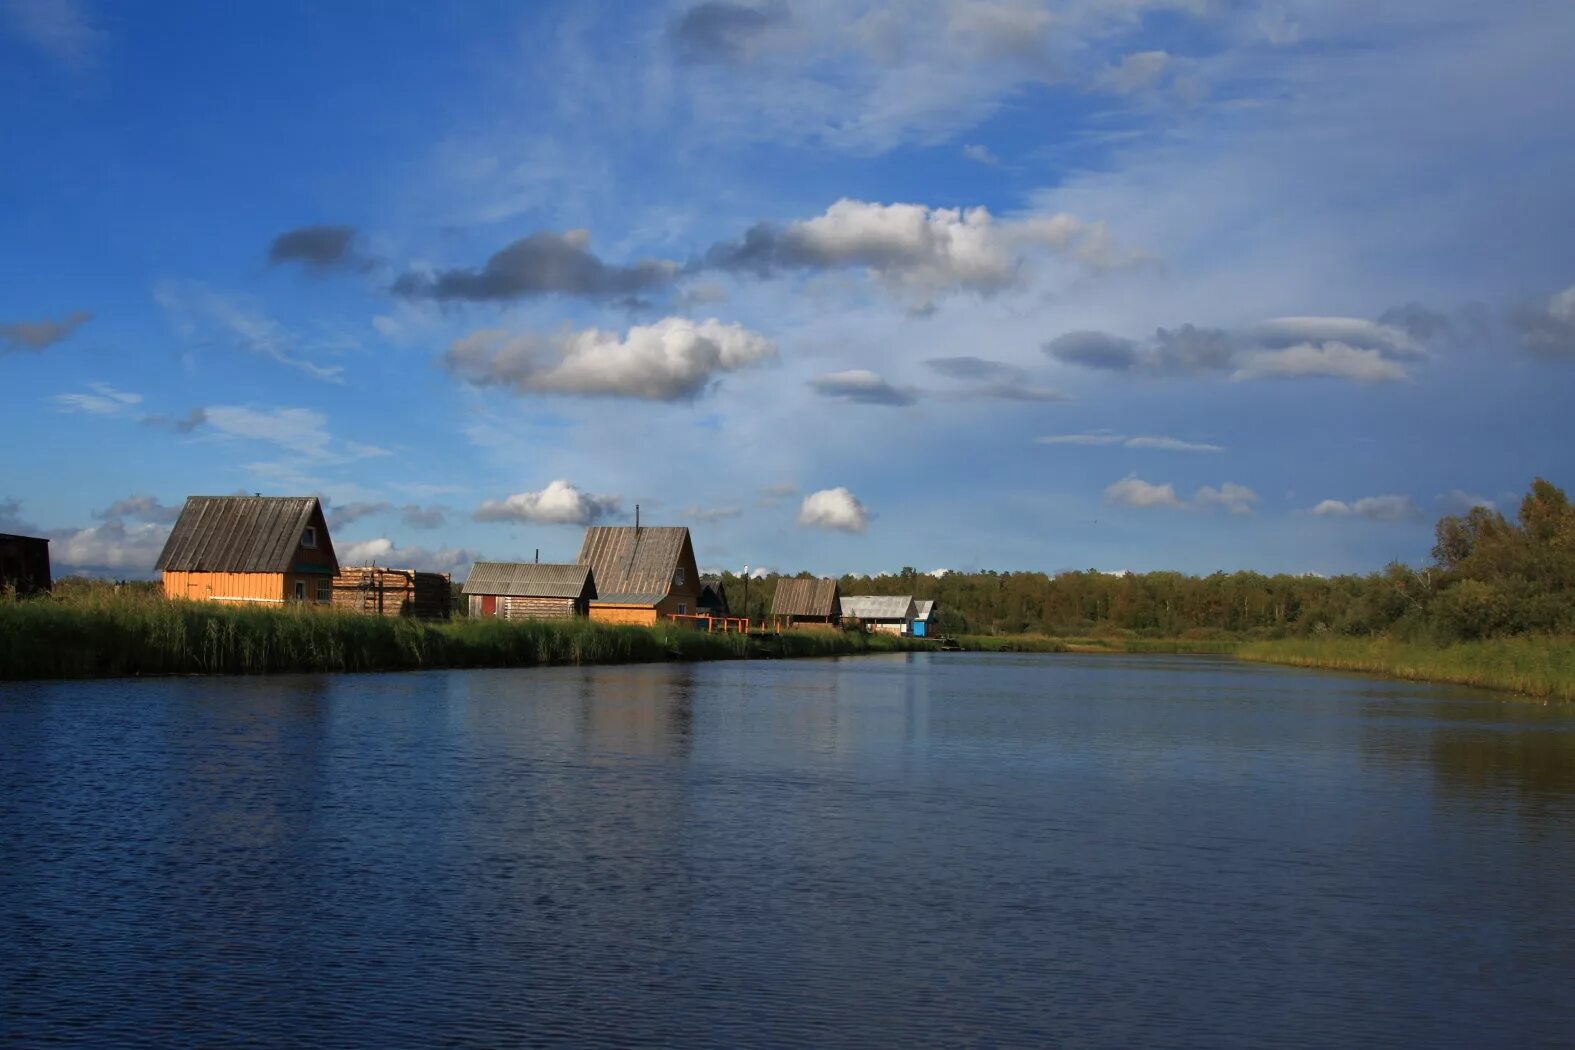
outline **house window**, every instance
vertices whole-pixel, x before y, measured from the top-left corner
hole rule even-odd
[[[685,571],[683,567],[677,567],[675,574],[675,584],[681,586],[685,584]]]
[[[295,599],[304,601],[306,596],[306,586],[305,581],[299,580],[294,581],[294,595]]]
[[[315,526],[307,526],[304,531],[301,540],[301,546],[310,549],[315,549],[317,545],[317,535]]]
[[[317,602],[323,604],[330,604],[332,599],[332,580],[325,578],[318,581],[316,589],[317,597]]]
[[[677,606],[678,615],[682,616],[687,614],[687,605],[684,603],[679,603]]]

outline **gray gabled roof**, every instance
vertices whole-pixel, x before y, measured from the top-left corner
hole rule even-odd
[[[931,617],[935,603],[934,600],[915,600],[915,605],[916,611],[915,620],[926,621]]]
[[[835,618],[841,614],[837,580],[828,578],[820,579],[783,579],[778,581],[770,614],[774,616],[799,616]]]
[[[598,585],[600,602],[615,604],[657,604],[669,596],[688,538],[688,528],[653,526],[594,526],[587,529],[577,562],[591,567]]]
[[[463,587],[464,595],[493,595],[517,597],[539,597],[577,599],[583,595],[592,599],[597,597],[592,569],[588,565],[490,562],[476,562]]]
[[[294,556],[307,525],[318,524],[317,549],[328,556],[329,566],[337,573],[337,560],[316,497],[226,497],[188,497],[155,567],[159,571],[186,572],[291,572]]]
[[[904,620],[912,618],[914,613],[914,604],[912,596],[842,596],[841,601],[842,616],[865,620]]]

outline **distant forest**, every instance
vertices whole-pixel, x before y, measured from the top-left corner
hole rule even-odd
[[[1198,577],[1172,572],[1114,575],[1091,570],[1050,576],[1036,572],[949,572],[939,578],[907,568],[894,575],[841,577],[843,594],[908,594],[938,603],[933,634],[1039,633],[1060,636],[1087,636],[1120,631],[1155,637],[1239,636],[1269,638],[1328,633],[1356,636],[1389,634],[1408,639],[1444,642],[1532,632],[1575,632],[1575,511],[1561,489],[1540,478],[1534,480],[1513,521],[1489,507],[1438,521],[1431,564],[1417,568],[1395,563],[1373,574],[1327,577],[1237,572]],[[779,577],[756,578],[746,582],[730,572],[722,577],[734,614],[760,618],[768,611]]]

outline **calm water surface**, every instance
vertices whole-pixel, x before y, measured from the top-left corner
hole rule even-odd
[[[921,655],[843,660],[355,676],[0,684],[0,1044],[387,1046],[449,1044],[1272,1046],[1575,1046],[1575,712],[1465,691],[1183,657]]]

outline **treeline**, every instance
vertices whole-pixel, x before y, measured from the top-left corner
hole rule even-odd
[[[1407,639],[1444,642],[1522,633],[1575,631],[1575,513],[1562,490],[1540,478],[1534,481],[1513,521],[1489,507],[1438,521],[1432,564],[1415,568],[1396,563],[1374,574],[1327,577],[1239,572],[1197,577],[1174,572],[1114,575],[1091,570],[1050,576],[1035,572],[949,572],[937,578],[908,568],[894,575],[842,577],[843,594],[909,594],[938,603],[936,629],[942,633],[1036,633],[1075,637],[1122,630],[1152,637],[1238,636],[1272,638],[1330,634],[1353,636],[1388,634]],[[730,604],[757,618],[768,612],[778,577],[748,580],[746,605],[744,580],[728,573],[723,578]]]

